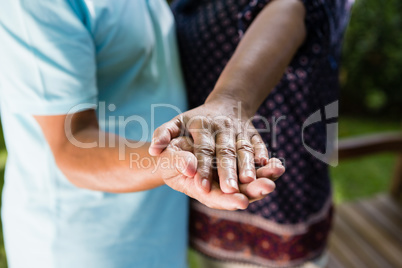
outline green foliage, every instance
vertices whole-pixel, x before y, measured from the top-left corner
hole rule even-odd
[[[385,1],[371,0],[356,0],[354,7],[352,9],[352,16],[346,34],[344,42],[341,76],[342,90],[342,99],[341,104],[344,111],[357,113],[384,114],[399,117],[402,111],[402,19],[402,1],[398,0],[389,0]]]
[[[2,190],[4,182],[4,172],[7,155],[6,149],[4,141],[2,128],[1,121],[0,122],[0,190]],[[0,226],[0,268],[6,268],[7,266],[6,256],[4,247],[2,226]],[[0,206],[1,204],[1,191],[0,193]],[[0,225],[1,223],[1,217],[0,219]]]

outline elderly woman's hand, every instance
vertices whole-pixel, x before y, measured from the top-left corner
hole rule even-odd
[[[179,137],[172,140],[166,149],[160,156],[167,159],[170,163],[167,168],[163,178],[165,182],[168,186],[189,196],[197,200],[210,208],[230,210],[244,209],[252,202],[261,199],[270,193],[275,189],[275,183],[270,178],[278,178],[285,170],[278,159],[270,159],[266,165],[256,171],[257,180],[255,180],[250,183],[240,184],[240,193],[226,194],[221,190],[217,179],[218,176],[215,169],[213,172],[214,179],[211,184],[211,189],[208,193],[195,184],[198,174],[196,174],[197,162],[194,155],[192,153],[193,151],[191,138],[187,137]]]
[[[256,180],[255,162],[264,167],[268,162],[268,153],[265,144],[251,122],[252,115],[246,113],[239,103],[232,101],[228,98],[215,98],[203,105],[179,115],[170,121],[164,124],[155,130],[151,146],[149,151],[151,155],[158,156],[167,147],[173,138],[183,135],[187,135],[191,136],[194,142],[193,146],[195,155],[198,161],[197,175],[194,182],[208,193],[211,189],[213,176],[213,160],[216,155],[217,167],[220,187],[224,193],[232,193],[239,192],[238,181],[242,183],[248,183]]]

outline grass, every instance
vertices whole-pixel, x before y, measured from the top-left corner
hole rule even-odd
[[[331,169],[332,181],[334,189],[334,199],[336,203],[338,203],[371,196],[379,192],[385,192],[389,190],[390,184],[390,180],[392,176],[394,165],[396,159],[395,155],[387,154],[382,155],[376,155],[359,159],[341,162],[339,166]]]
[[[396,155],[384,154],[344,161],[340,163],[337,167],[331,169],[332,180],[334,187],[334,196],[336,203],[348,201],[373,195],[380,192],[388,191],[390,180],[392,176],[393,168],[396,159]],[[341,138],[377,132],[397,130],[401,130],[399,122],[384,121],[377,119],[374,120],[363,118],[341,117],[339,125],[339,135]],[[2,131],[0,125],[0,189],[3,183],[5,161],[7,156]],[[2,231],[0,227],[0,268],[6,268],[7,266],[4,247],[2,239]],[[194,253],[190,251],[189,256],[192,268],[197,267],[194,261]]]
[[[380,192],[384,192],[389,190],[391,180],[394,166],[396,159],[396,155],[388,154],[379,154],[357,159],[346,160],[339,163],[339,166],[330,169],[334,191],[334,198],[336,203],[354,200],[354,199],[368,197]],[[400,122],[386,121],[377,119],[341,117],[339,124],[339,134],[340,138],[362,135],[379,132],[394,131],[401,130]]]

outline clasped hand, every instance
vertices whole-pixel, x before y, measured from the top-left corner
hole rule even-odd
[[[176,170],[176,174],[169,172],[165,174],[163,179],[168,186],[187,195],[212,208],[229,210],[244,209],[253,201],[261,199],[270,193],[275,189],[275,181],[285,170],[280,160],[273,158],[269,159],[266,147],[258,132],[252,124],[250,119],[245,115],[241,116],[241,112],[234,106],[221,105],[217,103],[208,103],[179,115],[155,130],[149,151],[151,155],[172,158]]]

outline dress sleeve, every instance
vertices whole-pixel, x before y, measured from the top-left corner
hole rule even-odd
[[[96,66],[94,42],[89,28],[85,23],[84,13],[80,12],[79,4],[66,0],[16,0],[10,1],[0,0],[0,86],[2,108],[17,113],[28,113],[38,115],[46,115],[65,114],[80,104],[80,109],[92,108],[96,106],[98,92],[96,84]]]
[[[320,37],[325,30],[328,29],[328,23],[327,14],[324,1],[320,0],[299,0],[304,4],[306,11],[305,22],[308,36],[316,36]],[[240,38],[251,24],[263,8],[273,0],[249,0],[245,8],[239,13],[238,18],[239,18],[238,23],[240,34]],[[280,1],[282,0],[275,0]]]

